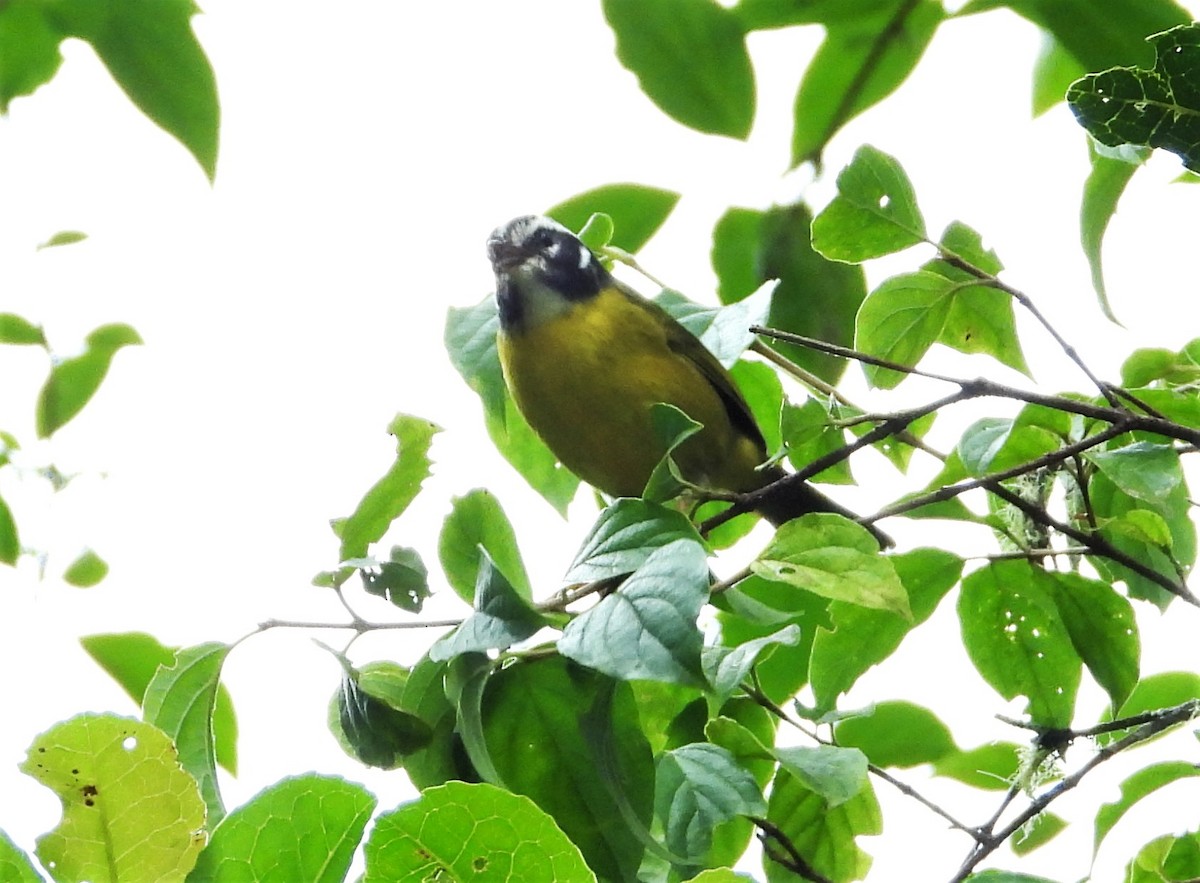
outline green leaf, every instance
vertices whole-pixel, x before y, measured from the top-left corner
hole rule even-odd
[[[801,630],[801,643],[795,646],[780,644],[768,655],[759,657],[756,668],[756,675],[760,687],[767,696],[778,703],[785,703],[807,682],[809,662],[814,636],[820,626],[831,627],[827,612],[831,602],[810,592],[798,590],[789,584],[769,581],[752,575],[732,588],[712,598],[712,603],[719,608],[722,644],[732,647],[773,634],[788,623],[796,623]]]
[[[0,313],[0,343],[19,345],[31,345],[46,346],[47,342],[41,327],[15,314],[9,313]],[[0,9],[0,22],[6,13],[5,9]]]
[[[134,328],[123,324],[109,324],[96,329],[87,336],[84,354],[58,361],[53,367],[39,394],[36,416],[38,438],[47,438],[78,414],[95,393],[107,372],[114,354],[123,347],[143,343]]]
[[[615,591],[570,622],[557,643],[560,654],[620,680],[649,679],[692,685],[703,684],[700,660],[702,636],[695,622],[708,595],[709,577],[706,553],[701,543],[680,539],[652,551],[642,565]],[[629,648],[620,654],[613,654],[613,647]]]
[[[978,672],[1008,701],[1022,695],[1028,700],[1027,713],[1035,724],[1054,727],[1070,726],[1082,664],[1055,604],[1045,571],[1021,561],[996,561],[964,578],[958,604],[964,646]]]
[[[1056,883],[1058,882],[1043,877],[1020,873],[994,869],[990,869],[978,873],[972,874],[967,878],[968,883]]]
[[[1033,68],[1033,87],[1031,99],[1032,116],[1038,117],[1065,99],[1066,91],[1071,83],[1088,72],[1052,35],[1043,32],[1043,42]]]
[[[661,503],[672,499],[687,491],[688,487],[674,459],[674,452],[683,442],[704,428],[677,407],[664,403],[655,403],[651,408],[651,424],[657,448],[665,452],[652,471],[640,496],[654,502]]]
[[[993,742],[975,748],[946,755],[935,762],[934,767],[937,774],[957,780],[977,789],[996,791],[1006,790],[1016,780],[1021,764],[1022,747],[1011,743]]]
[[[911,183],[896,159],[869,145],[863,145],[837,179],[838,194],[812,222],[812,244],[814,249],[830,260],[855,263],[897,252],[926,240],[925,225],[919,210]]]
[[[1124,815],[1142,800],[1166,786],[1183,779],[1200,776],[1200,769],[1195,764],[1181,761],[1165,761],[1148,766],[1133,773],[1120,783],[1120,796],[1117,800],[1102,804],[1096,813],[1094,821],[1093,861],[1103,841]]]
[[[744,139],[749,135],[755,112],[755,86],[752,66],[737,15],[712,0],[603,0],[603,11],[616,37],[616,53],[622,64],[637,76],[641,88],[660,109],[680,123],[703,132]]]
[[[904,701],[891,701],[877,704],[866,712],[840,721],[834,729],[838,745],[859,749],[876,766],[907,768],[934,762],[957,750],[949,728],[929,709]]]
[[[378,817],[364,848],[366,867],[363,883],[391,883],[402,880],[507,880],[595,882],[596,878],[577,847],[544,811],[528,798],[485,784],[453,782],[426,790],[418,800]]]
[[[38,245],[36,249],[40,250],[74,244],[84,241],[88,238],[87,234],[81,231],[69,230],[64,230],[56,233],[43,242]]]
[[[166,646],[147,633],[131,632],[84,636],[79,639],[82,647],[123,689],[141,707],[147,689],[159,668],[169,668],[174,665],[178,648]],[[224,685],[219,685],[212,723],[217,762],[232,774],[237,774],[237,743],[238,725],[231,698]]]
[[[603,213],[611,219],[614,231],[609,244],[630,253],[636,253],[663,224],[679,200],[680,193],[646,185],[620,183],[601,186],[572,197],[547,210],[545,214],[572,230],[580,231],[594,213]]]
[[[4,500],[0,497],[0,562],[11,566],[15,565],[21,550],[17,526],[10,509]]]
[[[391,421],[387,431],[396,438],[396,459],[382,478],[371,487],[359,502],[354,511],[342,524],[340,534],[341,541],[340,560],[345,561],[366,556],[370,545],[378,541],[398,516],[402,514],[419,492],[422,484],[430,473],[431,462],[428,454],[433,437],[440,429],[437,425],[421,418],[400,414]]]
[[[168,736],[148,723],[112,715],[84,714],[56,724],[35,739],[20,770],[55,792],[62,802],[63,816],[57,827],[37,840],[36,853],[43,867],[53,868],[57,880],[179,880],[191,870],[204,843],[205,808],[195,781],[181,766]]]
[[[461,654],[506,648],[531,636],[547,624],[545,617],[532,607],[496,567],[489,554],[480,547],[480,565],[475,588],[474,613],[451,633],[440,639],[430,647],[429,658],[435,662],[448,660]]]
[[[108,564],[92,550],[88,549],[81,553],[66,569],[63,574],[63,579],[67,584],[80,588],[90,588],[102,581],[107,574],[109,569]]]
[[[457,722],[456,710],[447,697],[444,680],[449,666],[445,663],[434,663],[426,654],[410,669],[398,709],[420,718],[430,727],[432,735],[428,744],[406,756],[403,765],[414,787],[422,789],[453,779],[470,779],[473,773],[464,757],[460,743],[454,732]]]
[[[956,290],[942,329],[936,341],[968,354],[981,353],[991,355],[1002,363],[1029,376],[1029,371],[1017,333],[1012,296],[990,285],[980,284],[978,276],[940,257],[925,264],[922,269],[961,284]],[[947,227],[939,244],[941,255],[953,256],[979,270],[994,276],[1002,270],[1003,266],[993,251],[985,248],[980,233],[957,220]]]
[[[586,858],[589,866],[605,880],[634,880],[645,846],[631,832],[616,798],[617,793],[639,826],[649,824],[653,804],[654,774],[649,746],[641,729],[629,685],[613,683],[556,656],[508,666],[490,678],[483,707],[484,729],[490,752],[510,791],[530,797],[551,816]],[[598,724],[589,714],[604,691],[615,686],[603,733],[597,732]],[[588,735],[608,746],[611,765],[597,757]]]
[[[565,583],[594,581],[637,571],[656,550],[680,540],[702,542],[694,526],[683,513],[656,503],[634,498],[623,498],[616,501],[602,511],[579,549],[564,578]]]
[[[745,297],[719,308],[706,308],[698,306],[677,292],[665,290],[656,298],[656,302],[699,339],[712,354],[727,368],[731,368],[755,341],[756,337],[749,330],[752,325],[761,325],[766,321],[771,305],[775,282],[769,281]]]
[[[962,287],[938,274],[920,271],[891,277],[870,293],[860,309],[856,321],[856,348],[870,355],[907,367],[915,367],[932,344],[940,339],[949,317],[955,297]],[[893,388],[905,378],[906,374],[892,369],[864,363],[863,369],[869,383],[878,388]]]
[[[378,561],[374,559],[351,559],[358,569],[365,591],[369,594],[383,598],[403,610],[410,612],[420,612],[424,602],[429,596],[428,572],[418,552],[412,548],[393,546],[386,561]]]
[[[476,305],[464,308],[453,308],[448,309],[444,335],[444,344],[452,364],[473,391],[480,396],[487,414],[500,420],[502,425],[507,410],[515,408],[508,395],[499,359],[496,339],[499,328],[498,310],[494,296],[489,295]]]
[[[984,417],[972,424],[963,434],[956,448],[962,465],[970,476],[979,477],[1027,463],[1060,448],[1059,438],[1038,426],[1021,424],[1006,418],[990,418]]]
[[[666,752],[658,758],[655,773],[655,813],[663,823],[667,848],[678,855],[697,860],[703,857],[712,846],[714,829],[721,823],[743,815],[762,816],[766,811],[766,803],[756,781],[726,749],[707,743],[693,743]]]
[[[753,883],[751,877],[737,873],[727,866],[708,869],[691,878],[692,883]]]
[[[815,747],[796,747],[776,748],[773,752],[783,768],[794,776],[808,788],[821,796],[828,807],[832,809],[845,803],[869,787],[867,776],[868,770],[868,759],[859,749],[823,745]]]
[[[1102,244],[1109,222],[1115,213],[1121,196],[1139,165],[1105,155],[1096,149],[1094,143],[1089,142],[1089,156],[1091,170],[1084,184],[1080,214],[1080,230],[1081,244],[1090,268],[1092,284],[1102,311],[1110,321],[1119,324],[1110,303],[1103,273]]]
[[[781,430],[786,446],[789,461],[795,469],[802,469],[818,459],[846,445],[846,430],[834,422],[835,418],[828,408],[838,407],[833,401],[828,405],[809,397],[800,407],[788,403],[784,405],[780,419]],[[851,483],[853,479],[848,458],[812,477],[817,481],[832,483]]]
[[[444,521],[438,543],[438,554],[447,580],[458,595],[469,604],[473,602],[476,582],[484,550],[521,596],[527,599],[532,598],[532,590],[517,544],[512,525],[495,496],[485,489],[474,489],[463,496],[451,498],[451,511]]]
[[[1184,481],[1178,454],[1171,445],[1136,442],[1120,448],[1109,450],[1091,449],[1082,455],[1101,470],[1119,489],[1135,498],[1152,502],[1164,499]]]
[[[221,670],[230,646],[220,643],[210,642],[181,650],[175,654],[172,666],[159,668],[146,688],[142,703],[144,719],[162,730],[172,741],[177,749],[180,763],[196,779],[208,810],[206,824],[210,829],[223,819],[224,810],[216,775],[216,760],[213,727]]]
[[[30,94],[53,77],[63,60],[59,48],[62,37],[47,20],[45,4],[32,0],[15,0],[0,7],[0,114],[7,114],[13,98]]]
[[[1170,834],[1159,837],[1146,844],[1128,865],[1124,879],[1128,883],[1176,883],[1193,880],[1200,876],[1200,836],[1193,832],[1178,837]]]
[[[1012,839],[1012,848],[1015,855],[1024,856],[1044,845],[1067,828],[1067,822],[1059,816],[1047,811],[1043,811],[1031,819],[1015,833]]]
[[[403,764],[405,757],[427,746],[433,738],[433,731],[420,717],[401,710],[403,693],[407,680],[407,670],[391,662],[374,662],[357,672],[344,672],[342,682],[331,704],[329,723],[334,736],[348,754],[366,765],[386,769],[393,769]]]
[[[47,7],[47,15],[64,36],[75,36],[89,43],[122,89],[144,114],[183,144],[190,151],[210,180],[215,177],[220,117],[215,78],[211,66],[191,28],[190,19],[199,9],[189,0],[123,0],[98,4],[92,0],[64,0]]]
[[[860,2],[855,16],[827,22],[825,39],[811,60],[802,80],[794,103],[791,163],[793,168],[810,160],[819,167],[824,148],[839,129],[856,116],[888,96],[903,82],[915,67],[945,15],[942,5],[934,0],[923,0],[913,3],[901,0],[872,3],[866,10]]]
[[[1172,580],[1178,579],[1178,567],[1189,568],[1194,561],[1196,554],[1196,530],[1190,516],[1189,494],[1185,484],[1177,484],[1164,499],[1156,500],[1140,500],[1121,491],[1103,471],[1092,476],[1089,486],[1091,504],[1101,526],[1101,535],[1117,548]],[[1089,556],[1088,560],[1109,581],[1124,580],[1131,597],[1149,600],[1163,608],[1175,597],[1159,585],[1119,564],[1098,556]],[[1160,543],[1147,543],[1129,530],[1128,516],[1141,509],[1159,515],[1170,530],[1170,555],[1163,549]],[[1114,519],[1126,519],[1125,525],[1113,525]],[[1137,526],[1151,530],[1154,525],[1148,523]]]
[[[285,779],[261,791],[248,802],[232,811],[214,831],[210,843],[203,851],[187,883],[215,883],[227,880],[302,880],[317,883],[341,883],[345,878],[355,851],[376,804],[376,798],[360,785],[337,778],[312,773]]]
[[[1200,675],[1186,671],[1155,673],[1139,681],[1116,715],[1105,714],[1104,719],[1127,718],[1200,699]],[[1101,744],[1107,744],[1120,738],[1123,734],[1119,732],[1114,734],[1103,734],[1096,739]]]
[[[768,802],[768,820],[774,823],[791,842],[814,870],[837,883],[861,879],[867,875],[872,859],[855,843],[856,836],[878,834],[882,828],[882,817],[878,803],[869,783],[854,797],[835,807],[830,807],[823,797],[784,769],[777,777]],[[794,883],[796,876],[769,858],[772,850],[777,848],[768,843],[764,850],[764,865],[768,883]]]
[[[1050,591],[1073,646],[1092,675],[1109,696],[1114,708],[1119,708],[1127,699],[1139,679],[1140,643],[1136,619],[1130,602],[1107,584],[1073,573],[1047,573],[1046,586]]]
[[[781,644],[795,646],[800,645],[802,634],[800,628],[793,623],[769,635],[747,641],[732,648],[716,645],[704,648],[702,652],[702,663],[706,678],[719,702],[728,699],[739,687],[754,666],[760,654],[767,649]]]
[[[1108,0],[1100,6],[1089,0],[972,0],[959,14],[968,14],[1001,6],[1009,7],[1047,31],[1087,70],[1096,71],[1112,65],[1152,63],[1152,53],[1142,38],[1189,20],[1188,12],[1172,0]]]
[[[730,208],[714,226],[711,259],[719,281],[718,295],[722,303],[732,303],[749,295],[769,280],[777,280],[766,324],[773,328],[845,346],[852,346],[855,315],[867,293],[863,268],[828,260],[813,249],[811,238],[812,213],[807,205],[776,206],[764,212],[742,208]],[[846,359],[799,346],[767,339],[765,344],[828,382],[836,382],[845,369]]]
[[[4,831],[0,829],[0,879],[12,883],[44,883],[44,879],[38,871],[29,856],[14,843]],[[744,883],[744,881],[735,881],[735,883]]]
[[[911,629],[928,619],[947,592],[957,583],[963,568],[963,559],[942,550],[925,548],[889,557],[907,594],[912,616],[911,621],[893,612],[871,609],[843,601],[832,602],[829,607],[830,627],[817,629],[813,640],[809,675],[818,708],[833,709],[839,695],[847,690],[870,668],[890,657]]]
[[[1078,120],[1096,140],[1110,147],[1133,144],[1165,149],[1180,156],[1187,169],[1200,171],[1200,89],[1193,81],[1194,72],[1200,65],[1200,24],[1193,23],[1175,27],[1147,38],[1154,48],[1157,57],[1153,69],[1122,67],[1086,75],[1072,84],[1067,93],[1067,101]]]
[[[879,554],[878,545],[866,529],[841,516],[824,513],[810,513],[781,526],[768,546],[751,565],[751,571],[763,578],[786,583],[827,598],[849,602],[873,609],[892,611],[909,620],[912,616],[907,595],[890,559]]]

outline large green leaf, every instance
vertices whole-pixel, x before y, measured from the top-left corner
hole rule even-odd
[[[815,250],[830,260],[857,263],[896,252],[926,240],[926,232],[911,183],[896,159],[869,145],[863,145],[857,151],[851,162],[837,177],[838,194],[812,222],[812,244]]]
[[[702,542],[692,523],[679,511],[659,504],[635,498],[623,498],[616,501],[602,511],[583,542],[564,578],[565,582],[587,582],[631,573],[641,567],[655,550],[679,540]]]
[[[1185,779],[1200,776],[1200,769],[1193,763],[1181,761],[1165,761],[1148,766],[1133,773],[1120,784],[1120,796],[1117,800],[1102,804],[1097,811],[1094,822],[1093,859],[1104,840],[1116,825],[1137,803],[1172,783]]]
[[[59,48],[62,37],[46,18],[47,5],[39,0],[13,0],[0,7],[0,114],[7,114],[10,102],[17,97],[30,94],[53,77],[63,60]]]
[[[877,800],[869,785],[852,798],[835,807],[830,807],[825,798],[787,771],[782,771],[776,778],[768,803],[768,820],[775,824],[816,871],[835,883],[864,879],[871,865],[871,857],[856,844],[857,836],[881,833],[882,817]],[[794,883],[796,876],[771,859],[772,845],[768,843],[764,852],[764,865],[768,883]]]
[[[195,780],[182,767],[169,737],[151,724],[112,715],[85,714],[57,724],[35,739],[20,770],[55,792],[62,802],[63,817],[55,829],[37,839],[36,854],[44,867],[53,868],[57,880],[179,880],[191,870],[204,843],[205,806]]]
[[[0,829],[0,879],[10,883],[44,883],[43,878],[28,855],[15,844],[4,831]]]
[[[1092,284],[1102,310],[1109,321],[1118,322],[1111,305],[1103,273],[1102,244],[1109,222],[1115,213],[1121,196],[1138,167],[1138,163],[1106,155],[1097,150],[1094,143],[1089,141],[1089,156],[1091,170],[1084,184],[1080,213],[1080,235],[1082,248],[1089,262]]]
[[[159,668],[146,688],[142,703],[144,718],[168,734],[178,751],[180,763],[198,782],[208,810],[206,823],[210,829],[223,819],[224,808],[217,782],[215,745],[213,735],[213,720],[217,703],[221,670],[230,646],[222,643],[211,642],[177,651],[171,666]]]
[[[770,280],[779,280],[771,299],[767,323],[772,328],[845,346],[853,344],[854,318],[867,292],[863,269],[827,259],[813,249],[811,238],[812,213],[805,204],[797,204],[760,211],[742,208],[730,208],[714,226],[711,260],[719,281],[718,295],[724,304],[743,299]],[[788,343],[768,340],[768,345],[829,382],[836,382],[844,370],[845,359]]]
[[[1008,701],[1022,695],[1028,700],[1027,712],[1033,722],[1042,726],[1069,727],[1081,674],[1081,661],[1055,604],[1044,571],[1024,561],[996,561],[970,574],[963,580],[958,607],[964,645],[978,672]]]
[[[905,590],[889,558],[880,555],[878,544],[865,529],[841,516],[824,513],[811,513],[788,522],[780,527],[769,545],[751,565],[751,570],[762,578],[783,582],[832,600],[839,600],[878,610],[888,610],[910,620],[912,615]]]
[[[342,681],[331,703],[329,722],[331,732],[346,752],[364,764],[385,769],[392,769],[402,764],[407,756],[428,746],[434,737],[431,727],[416,715],[402,710],[404,693],[408,678],[408,670],[394,663],[379,661],[364,666],[360,670],[344,672]]]
[[[636,707],[629,686],[616,683],[607,718],[608,733],[589,733],[596,741],[606,741],[613,754],[613,769],[597,758],[584,727],[595,726],[594,719],[584,720],[597,701],[597,696],[614,685],[606,679],[578,667],[558,656],[512,665],[496,673],[488,683],[483,706],[483,724],[490,755],[510,790],[534,799],[580,849],[590,865],[603,879],[634,880],[645,847],[630,829],[622,812],[631,812],[639,825],[648,825],[653,803],[654,776],[649,746],[639,724]]]
[[[0,498],[0,562],[11,566],[15,564],[20,554],[21,549],[16,522],[12,515],[11,510],[2,498]]]
[[[1130,602],[1106,583],[1073,573],[1049,573],[1046,583],[1075,649],[1092,675],[1110,697],[1113,708],[1120,708],[1130,695],[1138,680],[1141,647],[1136,619]]]
[[[927,763],[934,763],[957,749],[948,727],[929,709],[904,701],[891,701],[877,704],[861,715],[845,718],[834,727],[837,742],[840,746],[859,748],[873,764],[881,767],[892,766],[905,768]]]
[[[595,882],[596,878],[585,863],[579,849],[533,800],[486,784],[451,782],[425,791],[418,800],[378,817],[365,846],[366,871],[362,883],[391,883],[402,880],[517,880],[544,883],[555,881]]]
[[[366,557],[369,546],[381,538],[394,520],[402,514],[419,492],[422,484],[430,473],[431,462],[428,454],[434,435],[441,429],[429,421],[416,417],[400,414],[395,417],[387,430],[396,440],[396,458],[383,477],[372,486],[358,503],[353,513],[342,522],[339,531],[341,540],[340,557],[342,561]]]
[[[957,293],[964,287],[936,273],[919,271],[889,277],[868,295],[857,315],[855,347],[868,354],[902,366],[915,367],[931,346],[941,338]],[[865,363],[864,371],[871,385],[882,388],[895,388],[905,377],[904,372]]]
[[[706,554],[702,544],[682,538],[652,551],[644,563],[617,590],[567,624],[557,646],[560,653],[584,665],[623,680],[646,678],[693,685],[703,683],[700,660],[702,638],[696,620],[708,595],[709,573]],[[622,648],[622,652],[613,653],[615,647]]]
[[[1165,149],[1179,155],[1187,169],[1200,172],[1200,85],[1194,82],[1194,73],[1200,65],[1200,23],[1179,26],[1149,38],[1158,58],[1153,69],[1121,67],[1087,75],[1071,85],[1067,94],[1068,103],[1079,121],[1097,141],[1111,147],[1131,144]]]
[[[818,708],[833,709],[839,695],[849,689],[862,674],[891,655],[911,629],[929,618],[940,601],[959,579],[963,565],[962,559],[944,550],[925,548],[890,557],[907,594],[912,617],[911,621],[894,612],[866,608],[843,600],[829,604],[830,627],[817,629],[813,639],[809,674]]]
[[[755,112],[755,87],[753,70],[739,21],[731,11],[712,0],[603,0],[604,14],[617,39],[616,53],[622,64],[638,77],[641,88],[661,109],[680,123],[700,131],[743,139],[749,135]]]
[[[173,667],[179,648],[166,646],[147,633],[131,632],[125,633],[100,634],[81,637],[80,642],[84,649],[125,691],[141,707],[147,689],[159,669]],[[238,726],[231,696],[222,683],[217,689],[216,704],[213,711],[212,726],[217,762],[232,774],[237,775],[237,748]]]
[[[219,106],[214,72],[191,27],[190,19],[199,9],[191,0],[63,0],[46,6],[46,14],[63,36],[79,37],[89,43],[129,98],[152,120],[181,142],[192,154],[210,179],[215,177],[219,134]]]
[[[655,774],[655,810],[664,827],[666,847],[677,855],[698,860],[708,852],[712,844],[714,830],[720,824],[742,815],[761,816],[766,812],[766,804],[755,778],[738,763],[729,751],[714,744],[701,742],[686,745],[667,751],[657,759]]]
[[[134,328],[123,324],[111,324],[97,328],[87,336],[84,353],[57,362],[53,367],[39,394],[36,413],[37,433],[40,438],[47,438],[78,414],[96,392],[108,371],[113,355],[123,347],[143,343]]]
[[[818,165],[825,147],[834,134],[853,117],[885,98],[898,87],[915,67],[945,15],[942,4],[933,0],[888,0],[864,10],[861,3],[857,15],[826,23],[825,39],[806,69],[795,100],[791,160],[792,167],[811,161]]]
[[[496,566],[486,551],[480,548],[480,565],[475,587],[474,608],[472,615],[452,632],[430,647],[429,658],[435,662],[448,660],[457,655],[505,648],[533,635],[546,624],[546,620],[512,585]]]
[[[451,510],[443,523],[438,543],[438,554],[448,582],[459,596],[469,603],[474,603],[475,589],[483,555],[487,554],[520,595],[527,599],[532,598],[532,591],[512,525],[495,496],[486,489],[474,489],[463,496],[451,498]]]
[[[216,829],[187,883],[221,883],[228,880],[301,880],[316,883],[341,883],[346,877],[351,861],[376,804],[376,798],[360,785],[337,778],[312,773],[283,780],[266,788],[229,814]]]
[[[547,215],[572,230],[580,231],[594,213],[603,213],[611,219],[614,232],[609,244],[630,253],[636,253],[662,225],[679,200],[680,193],[646,185],[622,183],[601,186],[577,195],[557,204],[546,211]]]

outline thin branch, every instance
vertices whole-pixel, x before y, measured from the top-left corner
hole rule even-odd
[[[294,629],[337,630],[352,630],[360,634],[376,630],[395,630],[454,627],[461,625],[465,619],[421,620],[398,622],[376,622],[360,619],[344,623],[316,621],[290,620],[273,618],[260,622],[257,628],[258,632],[281,628]]]
[[[1010,822],[999,831],[992,832],[993,824],[981,830],[984,837],[978,840],[956,874],[948,883],[961,883],[969,877],[974,868],[1029,821],[1042,812],[1056,799],[1076,787],[1088,773],[1117,754],[1148,740],[1169,728],[1200,716],[1200,700],[1191,700],[1180,705],[1150,713],[1147,720],[1133,732],[1121,739],[1104,746],[1076,771],[1036,797]],[[1088,731],[1066,731],[1074,737],[1086,735]]]
[[[764,818],[750,816],[749,818],[760,830],[759,838],[766,856],[798,876],[813,883],[832,883],[829,879],[815,870],[799,852],[788,836],[776,825]],[[774,847],[781,848],[785,854],[780,854]]]

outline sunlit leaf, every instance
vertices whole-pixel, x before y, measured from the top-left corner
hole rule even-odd
[[[611,219],[613,230],[611,241],[606,243],[630,253],[636,253],[663,224],[679,200],[680,193],[646,185],[620,183],[604,185],[574,196],[548,209],[545,214],[572,230],[579,231],[594,213],[603,213]]]
[[[47,438],[79,413],[95,393],[108,371],[112,358],[118,350],[126,346],[141,344],[141,338],[132,327],[122,324],[112,324],[98,327],[87,336],[85,353],[56,362],[39,394],[36,413],[38,438]]]

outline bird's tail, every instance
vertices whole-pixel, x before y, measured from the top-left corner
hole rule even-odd
[[[781,485],[771,489],[754,507],[757,512],[776,526],[810,512],[825,512],[839,514],[851,520],[861,523],[858,516],[807,483]],[[893,539],[873,524],[862,524],[872,534],[884,550],[895,545]],[[780,467],[764,470],[765,485],[774,482],[787,475]]]

